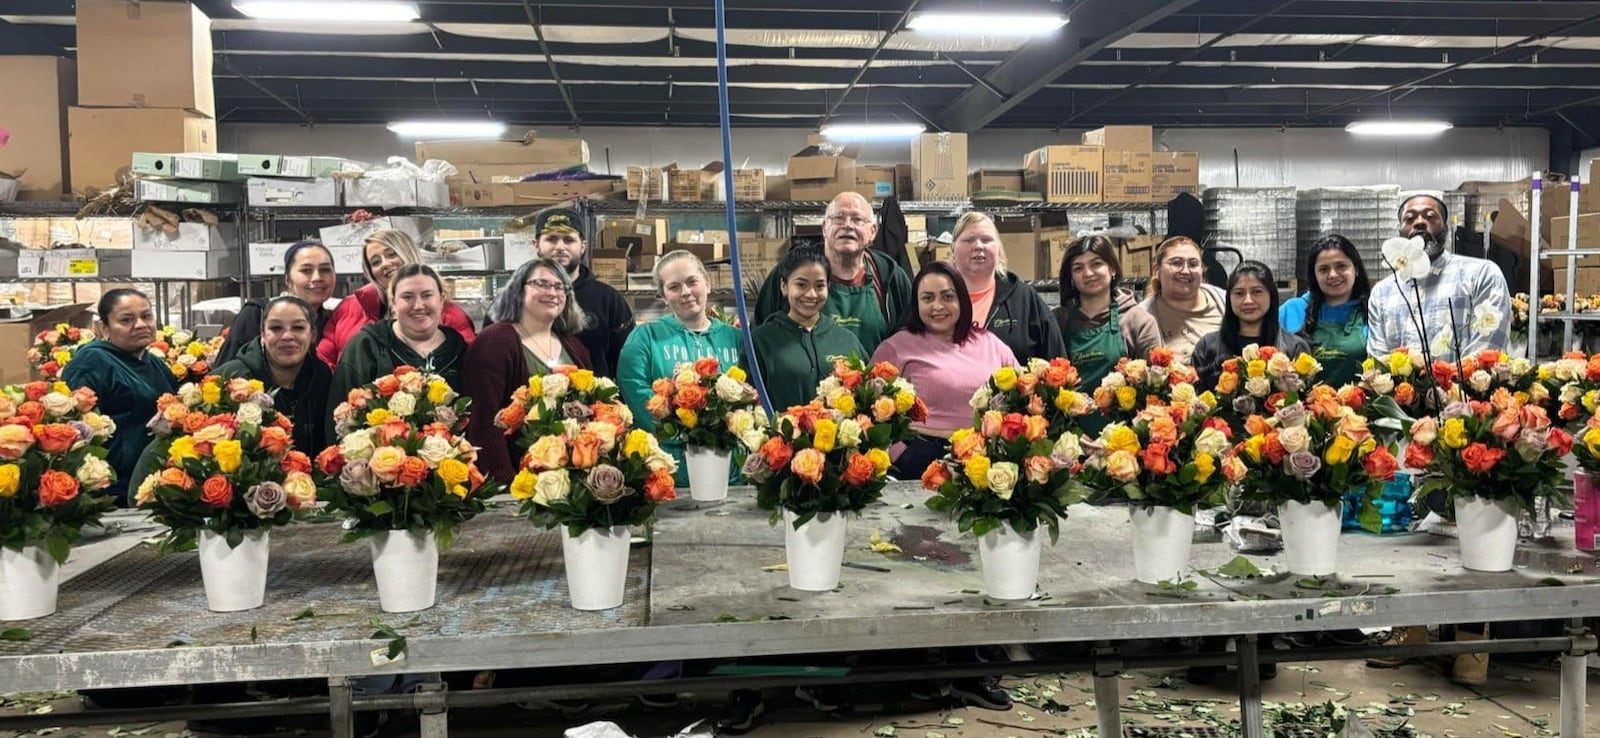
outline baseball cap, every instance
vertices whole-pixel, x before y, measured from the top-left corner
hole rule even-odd
[[[548,232],[575,232],[580,239],[587,240],[585,222],[582,216],[575,209],[564,207],[553,207],[540,211],[537,215],[534,225],[534,231],[539,237]]]

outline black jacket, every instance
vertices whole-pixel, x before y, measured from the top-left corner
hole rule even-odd
[[[440,375],[453,389],[461,390],[460,377],[468,344],[461,334],[448,326],[440,326],[445,341],[427,357],[423,357],[394,334],[394,319],[384,319],[366,326],[344,347],[327,396],[325,421],[331,435],[335,434],[332,413],[347,397],[350,390],[372,382],[381,377],[393,373],[398,366],[407,365],[424,372]]]
[[[1233,348],[1226,346],[1221,331],[1216,331],[1203,336],[1197,343],[1193,351],[1191,364],[1198,374],[1198,384],[1195,389],[1200,392],[1215,390],[1221,370],[1222,364],[1228,359],[1240,355],[1244,346]],[[1276,348],[1293,359],[1301,353],[1311,353],[1311,347],[1305,339],[1296,334],[1280,330],[1278,336]]]
[[[574,297],[589,319],[589,325],[576,336],[587,349],[596,375],[611,378],[616,377],[619,356],[626,338],[634,323],[634,314],[618,290],[598,280],[590,269],[584,267],[573,281]]]
[[[225,364],[237,358],[246,344],[255,343],[260,336],[266,308],[271,298],[253,298],[244,302],[218,354],[216,361],[217,365]],[[312,357],[316,356],[315,348],[322,335],[323,330],[331,312],[318,305],[313,305],[314,313],[314,329]]]
[[[237,357],[221,365],[216,371],[222,377],[242,377],[261,381],[274,400],[275,409],[289,417],[293,424],[293,447],[313,458],[332,442],[331,428],[326,424],[326,410],[333,373],[312,353],[302,365],[292,388],[282,388],[275,385],[265,352],[259,342],[253,341],[246,344]]]
[[[995,296],[988,315],[987,329],[998,337],[1012,349],[1020,364],[1026,365],[1030,358],[1048,359],[1066,356],[1066,347],[1057,322],[1046,304],[1033,288],[1013,274],[996,275]]]

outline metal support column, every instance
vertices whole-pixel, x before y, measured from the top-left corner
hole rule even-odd
[[[448,711],[446,699],[447,686],[439,673],[432,673],[417,690],[417,699],[420,710],[420,738],[448,738]]]
[[[1121,735],[1119,675],[1123,669],[1120,656],[1115,648],[1109,644],[1100,644],[1092,651],[1094,665],[1093,674],[1093,686],[1097,717],[1098,735],[1102,738],[1113,738]]]
[[[329,677],[329,702],[330,730],[332,738],[355,738],[354,714],[352,705],[353,693],[353,680],[348,677]]]
[[[1560,710],[1560,738],[1578,738],[1585,735],[1587,686],[1587,656],[1595,651],[1596,637],[1584,627],[1582,618],[1571,620],[1567,633],[1573,638],[1573,646],[1561,655]]]
[[[1246,738],[1265,738],[1260,690],[1258,637],[1252,634],[1239,637],[1236,641],[1237,653],[1238,682],[1240,697],[1242,735]]]

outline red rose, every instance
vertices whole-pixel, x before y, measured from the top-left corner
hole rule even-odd
[[[76,478],[64,472],[50,469],[42,474],[39,481],[39,498],[41,506],[48,508],[54,508],[72,500],[79,494],[79,484]]]
[[[1506,454],[1505,449],[1490,447],[1480,442],[1473,442],[1461,451],[1461,458],[1467,469],[1475,474],[1484,474],[1493,469]]]
[[[203,482],[202,487],[201,502],[213,508],[220,509],[230,506],[233,499],[233,488],[231,482],[226,478],[220,475],[212,475]]]
[[[331,446],[320,452],[316,458],[317,467],[323,474],[331,476],[338,475],[346,464],[338,446]]]
[[[42,397],[50,392],[50,387],[49,383],[43,382],[29,382],[24,389],[27,400],[34,401],[40,400]]]
[[[1404,455],[1404,463],[1407,468],[1418,469],[1425,469],[1434,460],[1434,453],[1429,446],[1418,443],[1410,443]]]
[[[919,395],[914,401],[911,410],[907,413],[908,419],[914,422],[926,422],[928,418],[928,407]]]
[[[1569,453],[1574,443],[1574,439],[1572,435],[1564,430],[1559,428],[1555,428],[1550,431],[1548,439],[1549,446],[1556,451],[1557,458],[1563,456]]]
[[[695,361],[693,367],[696,374],[703,378],[708,378],[713,377],[720,373],[720,367],[718,361],[714,358],[708,357],[704,357]]]
[[[1002,420],[1000,432],[1003,439],[1008,442],[1014,441],[1019,437],[1023,435],[1026,430],[1026,423],[1024,417],[1018,413],[1009,413]]]

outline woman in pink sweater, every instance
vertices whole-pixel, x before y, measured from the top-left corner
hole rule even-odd
[[[913,280],[913,294],[916,304],[901,330],[880,344],[872,358],[874,362],[886,361],[896,365],[928,406],[928,422],[915,427],[921,437],[906,443],[895,458],[896,478],[917,480],[930,463],[949,451],[948,437],[957,429],[973,427],[973,410],[969,400],[994,372],[1004,366],[1017,366],[1016,354],[999,338],[974,323],[972,301],[962,276],[948,264],[934,261],[923,268]]]
[[[388,229],[374,232],[367,238],[362,265],[369,282],[341,301],[326,322],[316,355],[331,368],[335,368],[346,344],[367,325],[388,317],[389,308],[384,299],[393,276],[403,265],[421,263],[421,256],[413,239],[403,231]],[[440,323],[455,330],[470,344],[476,338],[471,318],[455,303],[446,300]]]

